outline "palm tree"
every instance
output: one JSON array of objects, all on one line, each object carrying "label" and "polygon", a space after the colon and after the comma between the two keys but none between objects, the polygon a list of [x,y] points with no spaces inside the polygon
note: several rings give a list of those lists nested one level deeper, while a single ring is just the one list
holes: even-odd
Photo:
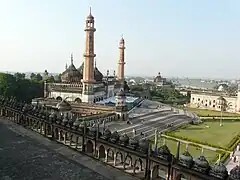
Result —
[{"label": "palm tree", "polygon": [[218,105],[219,103],[221,111],[220,126],[224,125],[222,123],[222,115],[223,111],[227,111],[232,105],[232,103],[231,102],[227,102],[227,100],[221,96],[217,99],[218,101]]}]

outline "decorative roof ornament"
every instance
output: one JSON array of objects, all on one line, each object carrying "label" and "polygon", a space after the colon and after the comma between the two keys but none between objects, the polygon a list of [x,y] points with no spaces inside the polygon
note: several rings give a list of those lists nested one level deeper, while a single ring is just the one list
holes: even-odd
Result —
[{"label": "decorative roof ornament", "polygon": [[71,53],[71,65],[73,65],[73,53]]}]

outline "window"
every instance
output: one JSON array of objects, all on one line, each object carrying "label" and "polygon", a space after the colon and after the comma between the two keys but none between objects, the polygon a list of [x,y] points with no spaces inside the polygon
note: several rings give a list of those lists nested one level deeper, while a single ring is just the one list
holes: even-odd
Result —
[{"label": "window", "polygon": [[215,108],[215,105],[213,105],[213,108]]},{"label": "window", "polygon": [[194,98],[192,98],[192,101],[194,101]]},{"label": "window", "polygon": [[198,98],[198,101],[200,101],[200,98]]},{"label": "window", "polygon": [[213,100],[213,103],[215,103],[215,100]]}]

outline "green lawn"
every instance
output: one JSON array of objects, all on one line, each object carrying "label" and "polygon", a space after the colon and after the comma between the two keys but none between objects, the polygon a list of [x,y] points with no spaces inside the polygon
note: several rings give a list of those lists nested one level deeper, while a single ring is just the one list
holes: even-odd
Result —
[{"label": "green lawn", "polygon": [[188,138],[200,141],[205,142],[223,147],[227,147],[228,143],[239,133],[240,127],[240,121],[235,121],[227,120],[223,121],[223,125],[221,128],[219,125],[219,120],[214,120],[210,121],[207,121],[201,124],[197,125],[190,125],[187,127],[183,129],[180,128],[174,131],[173,133],[178,136],[188,137]]},{"label": "green lawn", "polygon": [[[196,113],[197,115],[201,117],[202,116],[206,117],[207,116],[216,116],[220,117],[221,116],[221,112],[219,111],[209,110],[205,109],[193,108],[188,107],[187,110],[188,111]],[[240,114],[227,112],[223,112],[222,114],[224,117],[239,116],[240,116]]]},{"label": "green lawn", "polygon": [[[215,151],[204,149],[203,151],[203,155],[206,157],[209,162],[209,163],[213,164],[215,163],[214,160],[217,155],[218,155]],[[176,154],[177,146],[177,142],[172,140],[166,139],[165,142],[171,152],[175,157]],[[200,156],[201,154],[202,149],[200,148],[189,145],[188,148],[188,150],[193,157],[194,158],[196,158]],[[180,153],[183,153],[186,149],[186,145],[182,143],[180,145]],[[158,145],[159,143],[159,146],[163,145],[163,140],[160,139]]]}]

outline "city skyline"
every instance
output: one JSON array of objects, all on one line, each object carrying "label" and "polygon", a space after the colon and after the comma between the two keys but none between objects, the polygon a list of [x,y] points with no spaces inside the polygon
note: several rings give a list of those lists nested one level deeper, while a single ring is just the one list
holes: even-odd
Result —
[{"label": "city skyline", "polygon": [[14,0],[0,1],[0,15],[2,26],[0,36],[0,56],[1,66],[0,71],[18,71],[22,72],[33,71],[42,72],[46,69],[50,72],[59,73],[64,71],[66,63],[70,64],[70,54],[73,53],[75,66],[78,68],[83,61],[83,55],[85,48],[85,38],[84,27],[85,19],[89,12],[89,6],[92,6],[92,13],[96,20],[96,44],[95,49],[97,65],[104,75],[109,68],[111,73],[116,69],[117,62],[119,58],[118,45],[122,33],[126,42],[126,74],[129,75],[155,76],[160,71],[163,76],[188,77],[231,78],[239,78],[238,71],[238,55],[239,49],[237,45],[240,39],[239,30],[239,24],[237,24],[240,14],[237,10],[240,6],[240,2],[232,0],[228,1],[183,1],[179,2],[175,1],[151,1],[154,3],[146,3],[146,1],[128,1],[114,2],[109,0],[103,4],[97,1],[85,1],[81,3],[74,0],[67,2],[62,0],[49,2],[45,0],[37,2],[26,0],[18,1]]}]

